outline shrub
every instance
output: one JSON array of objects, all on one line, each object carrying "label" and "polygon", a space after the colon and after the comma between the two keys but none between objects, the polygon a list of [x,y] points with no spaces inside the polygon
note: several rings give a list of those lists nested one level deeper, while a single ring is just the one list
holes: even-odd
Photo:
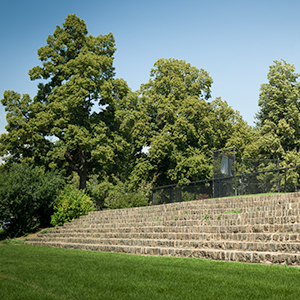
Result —
[{"label": "shrub", "polygon": [[98,182],[98,176],[96,175],[92,175],[87,183],[87,190],[86,188],[87,193],[92,199],[98,209],[100,209],[104,208],[104,205],[105,199],[108,195],[108,191],[114,188],[114,185],[106,179],[102,182]]},{"label": "shrub", "polygon": [[114,178],[116,182],[114,185],[110,184],[107,189],[107,193],[104,202],[105,207],[112,209],[125,208],[145,206],[149,205],[150,201],[151,185],[144,182],[143,181],[136,191],[130,191],[126,184],[122,182],[116,178]]},{"label": "shrub", "polygon": [[85,194],[84,191],[75,188],[69,185],[67,185],[60,193],[54,205],[54,213],[51,217],[51,224],[55,226],[63,225],[63,224],[79,217],[79,216],[88,214],[90,212],[95,210],[93,202],[90,197]]},{"label": "shrub", "polygon": [[121,192],[116,189],[115,189],[108,191],[108,195],[105,200],[105,206],[110,209],[126,208],[135,207],[145,206],[149,205],[149,203],[145,197],[140,193],[133,193],[135,192],[125,193]]},{"label": "shrub", "polygon": [[110,182],[106,177],[102,182],[98,183],[96,177],[92,177],[89,181],[87,185],[87,191],[89,195],[93,198],[93,200],[100,209],[104,207],[109,209],[128,208],[133,207],[146,206],[150,204],[151,191],[152,185],[145,182],[143,182],[139,185],[138,189],[134,191],[127,186],[131,184],[128,182],[122,183],[117,177],[113,176],[112,177]]},{"label": "shrub", "polygon": [[63,185],[63,181],[55,172],[47,172],[45,173],[43,169],[38,167],[33,168],[25,164],[16,164],[11,167],[11,169],[0,174],[0,220],[10,220],[8,226],[6,226],[5,230],[10,237],[21,236],[27,233],[32,232],[40,226],[49,225],[51,215],[53,212],[53,203],[59,192],[59,190]]}]

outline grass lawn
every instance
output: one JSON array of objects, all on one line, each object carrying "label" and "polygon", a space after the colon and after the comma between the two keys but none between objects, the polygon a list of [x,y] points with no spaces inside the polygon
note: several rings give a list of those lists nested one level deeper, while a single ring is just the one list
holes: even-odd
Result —
[{"label": "grass lawn", "polygon": [[252,265],[232,262],[220,262],[190,258],[154,257],[148,257],[111,253],[95,252],[9,244],[0,246],[0,300],[9,299],[112,299],[266,299],[300,299],[300,268],[281,266]]}]

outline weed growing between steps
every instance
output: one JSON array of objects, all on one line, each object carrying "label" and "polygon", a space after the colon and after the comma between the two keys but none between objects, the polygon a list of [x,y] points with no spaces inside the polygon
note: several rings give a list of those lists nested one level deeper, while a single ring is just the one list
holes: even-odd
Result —
[{"label": "weed growing between steps", "polygon": [[217,215],[216,219],[218,220],[220,219],[222,215],[231,214],[240,214],[241,212],[241,210],[237,208],[234,209],[230,211],[226,211]]},{"label": "weed growing between steps", "polygon": [[54,229],[52,228],[45,228],[39,232],[38,236],[40,236],[40,234],[45,234],[50,232]]},{"label": "weed growing between steps", "polygon": [[70,249],[60,249],[44,247],[1,245],[0,250],[1,263],[0,270],[1,299],[140,299],[279,299],[298,299],[300,292],[300,269],[295,267],[257,265],[241,263],[219,262],[194,258],[152,257],[148,257],[111,253],[81,251]]},{"label": "weed growing between steps", "polygon": [[182,217],[187,216],[192,215],[188,213],[186,213],[186,214],[176,215],[174,215],[174,220],[177,221],[180,216],[184,216]]},{"label": "weed growing between steps", "polygon": [[205,212],[204,211],[203,218],[202,216],[201,221],[210,220],[210,219],[209,215]]},{"label": "weed growing between steps", "polygon": [[163,220],[162,219],[154,218],[155,219],[151,219],[150,222],[162,222]]}]

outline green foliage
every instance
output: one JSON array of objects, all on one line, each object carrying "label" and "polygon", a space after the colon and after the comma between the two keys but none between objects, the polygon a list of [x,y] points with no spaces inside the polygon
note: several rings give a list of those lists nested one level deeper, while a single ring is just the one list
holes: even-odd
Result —
[{"label": "green foliage", "polygon": [[207,159],[204,152],[206,141],[210,134],[209,115],[210,109],[209,105],[204,101],[210,97],[210,89],[212,80],[208,73],[202,69],[199,70],[184,61],[173,59],[160,59],[155,63],[153,68],[150,73],[150,79],[148,83],[141,86],[140,92],[138,109],[142,112],[141,117],[144,125],[143,136],[146,146],[150,146],[148,159],[154,168],[150,171],[152,174],[152,179],[156,175],[157,185],[161,185],[174,182],[183,182],[208,176],[210,170]]},{"label": "green foliage", "polygon": [[38,235],[43,234],[45,234],[52,231],[53,228],[45,228],[39,232]]},{"label": "green foliage", "polygon": [[[254,157],[258,155],[276,157],[284,158],[288,165],[295,163],[297,159],[300,145],[300,123],[298,97],[299,92],[298,75],[294,71],[294,67],[284,62],[275,62],[275,66],[270,67],[269,84],[262,85],[259,104],[261,109],[257,118],[261,132],[249,126],[243,119],[241,115],[220,98],[207,102],[211,96],[212,79],[207,71],[194,67],[182,60],[174,59],[159,59],[151,70],[149,82],[141,85],[140,91],[132,92],[124,79],[114,79],[113,57],[116,50],[113,34],[95,36],[89,35],[85,21],[74,15],[68,15],[61,27],[57,26],[53,33],[46,40],[46,45],[38,49],[38,57],[41,63],[28,71],[31,80],[43,80],[38,85],[37,94],[32,100],[28,94],[21,95],[14,91],[5,91],[1,101],[7,113],[7,133],[0,136],[0,156],[5,156],[6,166],[21,162],[36,166],[44,166],[46,170],[58,170],[65,178],[76,172],[79,177],[78,187],[87,191],[99,208],[108,207],[128,207],[145,204],[142,182],[150,183],[154,186],[212,178],[211,150],[236,146],[238,157]],[[112,176],[118,177],[124,187],[119,188]],[[143,153],[146,146],[148,153]],[[188,194],[186,199],[192,198]]]},{"label": "green foliage", "polygon": [[158,218],[154,218],[149,221],[151,222],[162,222],[163,220]]},{"label": "green foliage", "polygon": [[235,208],[230,211],[226,211],[222,214],[240,214],[241,212],[241,210],[237,208]]},{"label": "green foliage", "polygon": [[0,174],[0,220],[11,218],[11,224],[7,230],[10,237],[19,236],[35,230],[40,226],[49,225],[50,217],[53,212],[53,203],[64,181],[53,172],[46,172],[41,168],[35,167],[35,168],[22,164],[15,164],[10,170]]},{"label": "green foliage", "polygon": [[151,201],[152,191],[152,184],[145,181],[137,182],[126,181],[123,183],[120,179],[113,175],[110,178],[106,177],[99,182],[97,175],[91,177],[87,183],[87,192],[91,197],[96,205],[98,209],[106,208],[110,209],[125,208],[134,207],[145,206],[149,205]]},{"label": "green foliage", "polygon": [[235,208],[230,211],[226,211],[222,213],[218,214],[217,213],[216,219],[219,220],[220,220],[220,219],[222,215],[231,214],[240,214],[241,212],[241,210],[237,208]]},{"label": "green foliage", "polygon": [[185,191],[181,192],[181,197],[182,201],[191,201],[195,200],[195,194],[192,192]]},{"label": "green foliage", "polygon": [[[268,76],[269,82],[261,85],[259,100],[259,104],[260,110],[256,117],[257,119],[257,124],[260,129],[260,137],[258,143],[261,154],[269,158],[278,158],[286,160],[286,156],[289,156],[289,153],[295,151],[299,154],[300,144],[300,110],[299,99],[300,85],[298,81],[299,74],[295,72],[295,67],[283,60],[281,61],[274,61],[274,65],[270,66]],[[295,163],[294,160],[289,163]]]},{"label": "green foliage", "polygon": [[107,195],[104,201],[104,206],[110,209],[125,208],[135,207],[146,206],[150,204],[151,189],[151,184],[147,184],[146,182],[141,183],[140,187],[136,191],[129,190],[127,184],[122,183],[120,180],[115,177],[115,184],[106,181],[106,187]]},{"label": "green foliage", "polygon": [[202,221],[209,220],[210,220],[210,219],[209,215],[205,212],[204,211],[203,217],[201,219]]},{"label": "green foliage", "polygon": [[92,175],[87,183],[87,193],[91,198],[96,205],[97,209],[101,209],[105,207],[104,205],[105,200],[108,196],[109,191],[113,189],[114,189],[114,185],[106,178],[102,181],[98,182],[98,177],[97,175]]},{"label": "green foliage", "polygon": [[210,98],[212,79],[207,71],[192,66],[184,61],[175,59],[159,59],[151,70],[149,82],[141,86],[137,108],[139,112],[139,122],[135,124],[139,134],[138,141],[149,147],[149,153],[146,158],[152,167],[146,169],[144,174],[148,172],[150,180],[154,180],[156,186],[180,182],[186,182],[210,178],[212,174],[211,161],[211,150],[215,148],[223,148],[237,143],[242,153],[253,139],[252,130],[242,118],[238,112],[229,107],[227,103],[218,98],[210,103],[206,102]]},{"label": "green foliage", "polygon": [[90,212],[95,210],[93,202],[90,197],[85,194],[84,191],[76,189],[69,185],[67,185],[60,193],[54,205],[54,213],[51,217],[51,224],[55,226],[63,225],[63,224],[79,217],[79,216],[88,214]]},{"label": "green foliage", "polygon": [[0,241],[0,244],[5,245],[20,245],[25,244],[23,243],[29,239],[25,238],[16,238],[12,239],[8,238],[2,241]]},{"label": "green foliage", "polygon": [[5,240],[8,236],[7,232],[3,229],[0,229],[0,241]]},{"label": "green foliage", "polygon": [[[36,97],[31,100],[28,94],[21,97],[18,93],[11,91],[6,91],[1,101],[7,112],[7,133],[2,135],[0,139],[0,155],[7,155],[7,162],[24,161],[32,164],[43,165],[47,168],[60,169],[63,174],[68,175],[73,171],[77,172],[80,178],[79,188],[84,189],[86,185],[87,176],[96,170],[107,171],[114,162],[114,157],[117,153],[116,142],[120,143],[124,140],[117,135],[119,127],[114,121],[115,107],[120,97],[125,97],[129,89],[124,80],[114,80],[113,55],[115,51],[115,40],[111,33],[94,37],[88,34],[85,22],[75,15],[68,15],[62,27],[57,26],[53,34],[48,36],[46,45],[38,50],[38,56],[43,65],[34,67],[29,71],[30,79],[35,80],[44,79],[43,83],[39,83]],[[99,112],[92,111],[96,108]]]},{"label": "green foliage", "polygon": [[234,144],[236,151],[237,157],[252,157],[253,147],[254,142],[257,140],[256,135],[256,130],[252,127],[247,124],[243,119],[239,112],[234,110],[230,107],[226,101],[224,101],[219,97],[211,102],[213,112],[211,116],[211,123],[213,127],[213,132],[212,132],[210,148],[219,149],[232,147]]}]

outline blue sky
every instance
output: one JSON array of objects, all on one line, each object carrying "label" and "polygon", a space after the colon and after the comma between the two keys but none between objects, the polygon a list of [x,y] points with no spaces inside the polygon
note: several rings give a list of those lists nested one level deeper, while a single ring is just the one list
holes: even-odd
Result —
[{"label": "blue sky", "polygon": [[[90,34],[95,36],[112,32],[116,40],[117,49],[114,62],[116,77],[125,79],[132,90],[138,90],[141,84],[148,82],[150,70],[159,58],[174,58],[183,60],[198,68],[202,68],[209,72],[214,82],[212,88],[212,99],[220,96],[234,109],[239,111],[245,120],[252,126],[257,111],[260,85],[266,82],[268,70],[273,61],[283,59],[295,65],[296,71],[300,71],[300,24],[299,20],[300,2],[291,0],[281,1],[274,0],[246,1],[219,0],[201,1],[187,0],[183,1],[169,0],[152,1],[132,0],[101,1],[54,0],[50,1],[20,0],[0,0],[0,42],[0,100],[5,90],[15,90],[21,94],[28,93],[33,97],[35,95],[37,82],[31,82],[28,75],[29,69],[40,64],[37,55],[37,49],[45,45],[47,36],[54,32],[56,25],[61,26],[68,14],[75,14],[85,20]],[[0,132],[4,132],[6,123],[4,107],[0,103]]]}]

